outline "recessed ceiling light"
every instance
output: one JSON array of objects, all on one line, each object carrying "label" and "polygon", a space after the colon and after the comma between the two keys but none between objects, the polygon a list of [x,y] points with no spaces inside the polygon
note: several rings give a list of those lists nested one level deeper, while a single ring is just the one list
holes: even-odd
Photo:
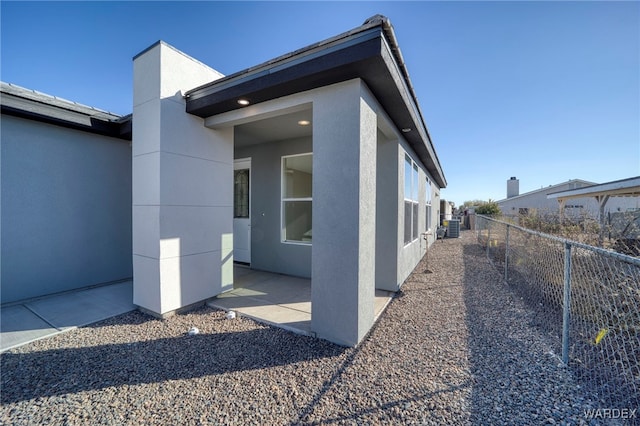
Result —
[{"label": "recessed ceiling light", "polygon": [[312,123],[308,120],[299,120],[298,123],[300,126],[307,126],[311,124]]},{"label": "recessed ceiling light", "polygon": [[402,132],[407,133],[411,131],[413,129],[409,128],[402,128],[402,130],[401,128]]},{"label": "recessed ceiling light", "polygon": [[237,103],[242,106],[246,106],[250,104],[250,101],[246,99],[239,99],[238,98]]}]

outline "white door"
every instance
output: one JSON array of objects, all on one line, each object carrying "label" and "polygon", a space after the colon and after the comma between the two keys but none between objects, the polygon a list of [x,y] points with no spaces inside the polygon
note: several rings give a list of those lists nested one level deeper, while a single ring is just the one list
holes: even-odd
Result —
[{"label": "white door", "polygon": [[234,208],[233,231],[233,245],[234,249],[233,253],[234,261],[246,263],[251,263],[251,222],[250,215],[251,165],[251,159],[234,160]]}]

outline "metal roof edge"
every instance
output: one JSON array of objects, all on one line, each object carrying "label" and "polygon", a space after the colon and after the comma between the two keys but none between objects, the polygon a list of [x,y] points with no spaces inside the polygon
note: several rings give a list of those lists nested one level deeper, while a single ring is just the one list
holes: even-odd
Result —
[{"label": "metal roof edge", "polygon": [[0,108],[3,115],[9,115],[69,128],[121,139],[130,140],[131,115],[122,116],[102,110],[25,88],[17,85],[4,82],[0,82]]},{"label": "metal roof edge", "polygon": [[623,190],[627,188],[633,188],[640,187],[640,176],[628,178],[603,183],[599,184],[595,184],[585,187],[555,192],[547,194],[547,199],[559,198],[563,196],[580,195],[588,196],[592,193],[601,192]]},{"label": "metal roof edge", "polygon": [[[115,121],[121,119],[121,115],[97,108],[34,90],[25,88],[15,84],[0,81],[0,95],[9,95],[19,97],[37,103],[44,104],[82,114],[106,121]],[[1,103],[2,96],[0,96]]]},{"label": "metal roof edge", "polygon": [[563,182],[538,189],[534,190],[508,198],[501,199],[496,201],[496,203],[499,203],[512,200],[537,193],[557,187],[563,185],[568,184],[574,182],[578,182],[585,183],[591,185],[597,185],[596,183],[587,181],[580,179],[570,179],[570,180]]},{"label": "metal roof edge", "polygon": [[386,16],[380,15],[376,15],[367,21],[372,20],[379,23],[382,27],[397,65],[402,75],[413,102],[413,106],[416,110],[421,123],[420,124],[424,129],[426,140],[424,141],[429,153],[433,158],[434,163],[441,178],[443,186],[440,188],[446,188],[447,184],[446,178],[432,140],[421,109],[405,62],[391,22]]}]

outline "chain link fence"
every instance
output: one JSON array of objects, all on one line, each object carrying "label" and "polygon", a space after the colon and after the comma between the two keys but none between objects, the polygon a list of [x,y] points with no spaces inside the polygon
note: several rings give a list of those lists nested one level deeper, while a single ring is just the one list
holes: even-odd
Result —
[{"label": "chain link fence", "polygon": [[533,325],[552,336],[555,343],[554,352],[561,355],[563,362],[569,366],[573,373],[604,407],[622,409],[634,409],[640,406],[640,258],[622,254],[531,230],[512,224],[477,215],[475,226],[478,243],[486,249],[487,257],[504,275],[504,279],[531,309]]},{"label": "chain link fence", "polygon": [[504,216],[502,220],[521,226],[525,228],[587,244],[604,248],[632,256],[640,256],[640,210],[620,212],[607,212],[601,221],[596,217],[591,216],[587,213],[561,215],[557,210],[549,211],[535,209],[521,215]]}]

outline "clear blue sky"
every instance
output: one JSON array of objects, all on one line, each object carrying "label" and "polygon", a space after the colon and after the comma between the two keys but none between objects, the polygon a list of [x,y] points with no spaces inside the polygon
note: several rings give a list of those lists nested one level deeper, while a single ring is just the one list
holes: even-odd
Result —
[{"label": "clear blue sky", "polygon": [[132,58],[159,38],[227,75],[361,25],[365,19],[379,12],[390,17],[449,186],[441,196],[459,205],[468,199],[501,199],[506,197],[506,180],[511,176],[519,177],[521,193],[577,178],[599,183],[640,175],[640,2],[178,2],[1,2],[1,80],[124,115],[132,111]]}]

